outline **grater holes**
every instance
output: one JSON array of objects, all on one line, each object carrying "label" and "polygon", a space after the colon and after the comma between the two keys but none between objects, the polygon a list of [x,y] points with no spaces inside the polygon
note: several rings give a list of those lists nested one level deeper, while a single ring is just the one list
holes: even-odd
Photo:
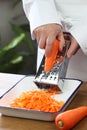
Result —
[{"label": "grater holes", "polygon": [[54,80],[56,80],[56,77],[54,77]]},{"label": "grater holes", "polygon": [[57,77],[55,76],[50,76],[50,80],[56,80]]},{"label": "grater holes", "polygon": [[50,76],[50,81],[52,78],[52,76]]}]

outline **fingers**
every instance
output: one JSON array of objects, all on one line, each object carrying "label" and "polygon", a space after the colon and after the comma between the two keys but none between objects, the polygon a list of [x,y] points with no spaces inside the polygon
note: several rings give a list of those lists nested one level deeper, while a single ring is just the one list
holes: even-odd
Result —
[{"label": "fingers", "polygon": [[41,49],[45,49],[46,43],[46,38],[43,36],[41,36],[38,42],[38,44]]},{"label": "fingers", "polygon": [[[53,46],[53,44],[55,40],[56,39],[60,40],[59,51],[63,51],[62,50],[65,44],[65,41],[62,29],[60,25],[56,24],[47,24],[49,25],[44,25],[39,27],[34,30],[34,32],[38,45],[41,49],[45,49],[45,54],[47,58],[50,54]],[[73,55],[77,52],[80,47],[79,46],[77,42],[74,38],[74,37],[71,36],[71,44],[68,50],[67,55],[68,58],[71,58],[72,56]],[[66,36],[67,38],[67,35]]]},{"label": "fingers", "polygon": [[35,29],[34,32],[35,37],[37,41],[37,43],[39,47],[39,48],[44,49],[45,48],[46,40],[46,33],[44,33],[44,27],[39,27]]},{"label": "fingers", "polygon": [[46,40],[45,53],[46,57],[49,57],[50,54],[53,46],[54,40],[55,42],[56,37],[54,36],[49,35]]},{"label": "fingers", "polygon": [[60,40],[59,49],[59,51],[62,51],[63,47],[65,43],[65,42],[64,38],[63,33],[59,33],[59,36],[56,37],[56,35],[49,35],[46,40],[45,53],[45,54],[47,58],[50,54],[53,46],[53,44],[55,40],[56,39]]},{"label": "fingers", "polygon": [[65,44],[65,40],[64,37],[63,32],[61,32],[58,37],[57,39],[60,40],[59,51],[63,51],[62,50]]},{"label": "fingers", "polygon": [[61,26],[56,24],[47,24],[49,25],[44,25],[39,27],[34,30],[34,34],[36,38],[38,45],[41,49],[45,49],[45,55],[48,57],[50,55],[52,48],[54,42],[56,38],[61,41],[60,50],[62,50],[64,42],[63,34],[61,33],[62,31]]}]

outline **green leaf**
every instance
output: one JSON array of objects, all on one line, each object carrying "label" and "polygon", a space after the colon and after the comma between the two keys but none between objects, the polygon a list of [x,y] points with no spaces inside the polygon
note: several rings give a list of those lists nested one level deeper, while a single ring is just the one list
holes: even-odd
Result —
[{"label": "green leaf", "polygon": [[1,56],[7,52],[8,51],[14,48],[21,43],[22,39],[23,40],[25,36],[25,34],[23,33],[21,34],[15,38],[8,44],[0,51],[0,56]]},{"label": "green leaf", "polygon": [[11,22],[12,29],[16,32],[17,35],[20,35],[20,33],[24,33],[25,34],[25,38],[23,40],[25,44],[27,44],[28,47],[30,52],[33,53],[34,53],[35,50],[34,49],[32,42],[29,37],[24,30],[20,27],[21,25],[20,26],[15,24]]},{"label": "green leaf", "polygon": [[23,61],[23,56],[17,56],[9,62],[12,64],[16,64],[19,63]]}]

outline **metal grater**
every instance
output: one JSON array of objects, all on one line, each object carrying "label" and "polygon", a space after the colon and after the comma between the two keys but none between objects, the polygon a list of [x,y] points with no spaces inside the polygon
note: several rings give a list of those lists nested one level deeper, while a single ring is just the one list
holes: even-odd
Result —
[{"label": "metal grater", "polygon": [[[43,88],[47,89],[51,87],[56,86],[60,88],[58,89],[62,91],[64,83],[64,79],[66,75],[68,64],[69,60],[66,56],[67,51],[70,45],[70,34],[68,33],[64,33],[65,43],[65,45],[62,52],[57,54],[56,60],[53,67],[50,72],[46,73],[44,70],[45,56],[43,58],[38,71],[35,77],[34,82],[38,87],[42,89]],[[60,58],[60,60],[58,60],[60,62],[57,62],[57,57],[58,58]]]}]

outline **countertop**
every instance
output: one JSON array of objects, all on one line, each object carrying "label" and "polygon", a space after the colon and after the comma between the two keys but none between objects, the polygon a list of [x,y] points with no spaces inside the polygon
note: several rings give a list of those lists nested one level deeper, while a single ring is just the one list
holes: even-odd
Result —
[{"label": "countertop", "polygon": [[[25,119],[13,117],[4,116],[0,115],[0,130],[57,130],[57,129],[54,122],[50,122],[42,121],[35,120]],[[83,105],[87,105],[87,82],[83,82],[83,83],[80,88],[76,95],[70,104],[67,108],[66,110],[72,109]],[[4,82],[3,85],[4,87],[4,83],[6,83],[10,82],[11,80],[11,86],[15,81],[19,80],[25,76],[23,75],[18,75],[10,74],[6,74],[0,73],[0,81],[4,78],[2,77],[6,77],[8,79],[9,77],[9,81],[7,79],[6,82]],[[72,130],[86,130],[87,128],[87,117],[85,118],[78,123]],[[1,84],[0,86],[0,91],[1,89]]]}]

